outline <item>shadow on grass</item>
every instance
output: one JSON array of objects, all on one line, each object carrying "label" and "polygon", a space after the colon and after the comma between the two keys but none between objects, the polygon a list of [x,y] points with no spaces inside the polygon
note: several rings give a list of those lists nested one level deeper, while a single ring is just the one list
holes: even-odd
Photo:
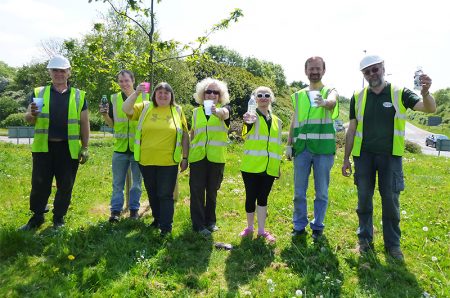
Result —
[{"label": "shadow on grass", "polygon": [[359,281],[359,285],[361,294],[369,296],[386,297],[421,297],[423,292],[423,291],[418,284],[414,275],[409,271],[404,263],[393,259],[385,253],[386,261],[385,265],[381,263],[376,253],[372,252],[369,252],[354,258],[346,258],[346,261],[351,268],[357,271]]},{"label": "shadow on grass", "polygon": [[0,256],[2,263],[0,274],[0,284],[8,285],[10,294],[15,294],[19,296],[29,296],[38,293],[56,296],[60,293],[70,293],[74,291],[87,294],[96,292],[102,287],[106,287],[135,266],[143,252],[149,256],[156,255],[161,246],[161,241],[157,241],[160,232],[150,228],[141,221],[124,220],[115,225],[104,222],[75,229],[63,228],[56,230],[50,227],[35,233],[0,229],[0,242],[2,249]]},{"label": "shadow on grass", "polygon": [[291,246],[281,252],[281,257],[292,270],[299,275],[301,282],[296,289],[302,289],[305,294],[316,296],[322,295],[325,297],[338,297],[341,293],[341,288],[343,281],[343,275],[339,269],[339,263],[338,259],[330,246],[325,234],[315,243],[308,244],[307,234],[301,236],[292,238]]},{"label": "shadow on grass", "polygon": [[232,297],[239,296],[239,287],[248,283],[262,272],[271,264],[274,259],[274,247],[266,242],[263,238],[259,237],[253,240],[248,237],[241,238],[240,244],[234,247],[226,261],[225,276],[228,286],[228,290],[227,297]]}]

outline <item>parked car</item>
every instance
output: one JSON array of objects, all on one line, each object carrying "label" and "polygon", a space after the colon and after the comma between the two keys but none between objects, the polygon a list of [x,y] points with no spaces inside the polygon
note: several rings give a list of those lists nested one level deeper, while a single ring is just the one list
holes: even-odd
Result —
[{"label": "parked car", "polygon": [[334,120],[334,127],[336,131],[337,132],[345,130],[343,123],[343,121],[338,119],[339,120]]},{"label": "parked car", "polygon": [[430,146],[435,148],[438,139],[447,140],[448,138],[447,136],[438,134],[433,134],[426,137],[426,141],[425,142],[426,146]]}]

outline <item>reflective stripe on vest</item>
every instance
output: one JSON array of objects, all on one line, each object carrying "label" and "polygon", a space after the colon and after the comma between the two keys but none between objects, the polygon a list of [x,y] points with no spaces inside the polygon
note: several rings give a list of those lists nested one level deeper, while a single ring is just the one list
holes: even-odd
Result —
[{"label": "reflective stripe on vest", "polygon": [[[393,133],[393,142],[392,155],[401,156],[404,154],[405,132],[406,120],[407,118],[406,113],[406,109],[403,104],[402,100],[402,95],[403,89],[391,85],[391,101],[395,109]],[[358,93],[354,93],[355,103],[355,111],[357,124],[352,151],[352,156],[360,156],[363,139],[363,122],[365,110],[365,106],[367,97],[368,87],[366,87]]]},{"label": "reflective stripe on vest", "polygon": [[[67,124],[68,134],[68,142],[70,154],[72,159],[78,159],[78,156],[81,149],[80,132],[80,120],[82,107],[84,106],[84,102],[85,92],[75,88],[71,88],[70,92],[68,110],[68,120]],[[50,94],[51,86],[47,86],[43,87],[38,87],[33,90],[36,97],[42,97],[44,100],[44,104],[42,108],[42,112],[38,115],[35,125],[35,131],[34,140],[32,146],[32,152],[48,152],[48,135],[50,111]]]},{"label": "reflective stripe on vest", "polygon": [[[293,140],[294,148],[296,153],[300,153],[306,148],[311,152],[317,154],[334,154],[336,150],[335,137],[335,129],[333,123],[333,119],[337,118],[339,114],[339,103],[337,100],[335,108],[331,111],[322,107],[311,107],[310,99],[308,97],[308,90],[305,88],[292,95],[292,100],[294,107]],[[324,86],[321,91],[322,98],[326,99],[331,90]]]},{"label": "reflective stripe on vest", "polygon": [[223,120],[214,115],[210,115],[209,119],[206,118],[203,107],[198,107],[193,110],[192,125],[193,138],[190,145],[189,158],[189,162],[191,163],[202,160],[206,157],[209,161],[217,163],[225,163],[226,147],[228,144],[228,127]]},{"label": "reflective stripe on vest", "polygon": [[[136,128],[138,121],[128,120],[127,115],[122,111],[122,107],[124,100],[121,92],[111,95],[111,101],[113,108],[114,134],[115,140],[114,151],[119,152],[126,152],[129,147],[132,152],[134,151],[134,141]],[[142,103],[142,93],[136,98],[136,103]],[[146,93],[147,101],[149,96]]]},{"label": "reflective stripe on vest", "polygon": [[[176,127],[176,142],[174,150],[173,157],[174,162],[178,163],[181,161],[182,147],[182,141],[183,131],[181,118],[182,110],[180,106],[176,105],[177,106],[171,106],[171,110],[172,118]],[[138,123],[136,128],[134,148],[134,159],[139,162],[141,154],[141,142],[142,130],[143,124],[150,111],[154,108],[153,102],[148,101],[144,101],[144,107],[142,112],[139,118]]]},{"label": "reflective stripe on vest", "polygon": [[[245,135],[244,154],[240,170],[245,172],[254,173],[261,173],[265,172],[271,176],[278,177],[279,175],[280,165],[282,153],[282,123],[279,118],[272,114],[270,131],[263,116],[259,115],[258,116],[254,124],[247,135]],[[245,125],[243,132],[245,134]]]}]

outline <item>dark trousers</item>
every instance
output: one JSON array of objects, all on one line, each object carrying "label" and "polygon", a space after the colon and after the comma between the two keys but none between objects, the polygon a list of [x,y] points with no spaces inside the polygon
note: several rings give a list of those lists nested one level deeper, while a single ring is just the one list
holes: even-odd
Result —
[{"label": "dark trousers", "polygon": [[220,188],[223,178],[224,169],[225,163],[213,163],[204,158],[203,160],[196,162],[190,164],[190,176],[189,180],[190,190],[190,212],[193,229],[197,231],[204,229],[206,227],[216,224],[216,208],[217,192]]},{"label": "dark trousers", "polygon": [[258,206],[262,207],[267,206],[267,202],[275,177],[267,175],[251,173],[243,172],[241,171],[245,187],[246,195],[245,209],[247,213],[254,213],[256,208],[255,203],[257,202]]},{"label": "dark trousers", "polygon": [[152,210],[152,215],[159,224],[161,231],[168,232],[172,231],[172,227],[174,212],[174,199],[173,195],[178,173],[178,165],[168,166],[146,166],[140,165],[141,172],[143,177],[145,187],[148,193],[150,206]]},{"label": "dark trousers", "polygon": [[378,171],[378,186],[380,195],[382,199],[382,220],[384,244],[387,248],[400,246],[400,241],[401,233],[399,224],[400,220],[399,197],[400,191],[404,190],[404,181],[402,167],[402,157],[383,154],[377,154],[365,152],[361,152],[360,157],[354,157],[355,169],[355,175],[354,177],[358,192],[358,206],[356,211],[359,219],[358,238],[362,241],[373,242],[373,196],[375,187],[376,175]]},{"label": "dark trousers", "polygon": [[44,214],[48,200],[52,190],[52,186],[53,176],[56,180],[56,192],[54,200],[54,207],[53,211],[55,219],[65,216],[71,201],[72,191],[79,163],[77,159],[72,159],[69,151],[68,142],[48,142],[48,152],[36,152],[32,153],[33,162],[32,177],[32,187],[30,197],[30,210],[35,214],[39,216]]}]

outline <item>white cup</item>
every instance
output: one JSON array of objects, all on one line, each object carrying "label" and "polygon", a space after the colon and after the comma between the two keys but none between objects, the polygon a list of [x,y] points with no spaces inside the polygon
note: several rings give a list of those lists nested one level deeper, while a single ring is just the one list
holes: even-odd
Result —
[{"label": "white cup", "polygon": [[317,107],[317,102],[316,104],[315,99],[321,95],[320,91],[309,91],[308,94],[309,100],[310,98],[311,107]]},{"label": "white cup", "polygon": [[35,103],[38,108],[37,112],[41,112],[42,110],[43,105],[44,103],[44,99],[42,98],[33,98],[33,102]]},{"label": "white cup", "polygon": [[212,113],[211,108],[214,102],[213,100],[204,100],[203,105],[204,103],[205,114],[207,115],[211,115]]}]

